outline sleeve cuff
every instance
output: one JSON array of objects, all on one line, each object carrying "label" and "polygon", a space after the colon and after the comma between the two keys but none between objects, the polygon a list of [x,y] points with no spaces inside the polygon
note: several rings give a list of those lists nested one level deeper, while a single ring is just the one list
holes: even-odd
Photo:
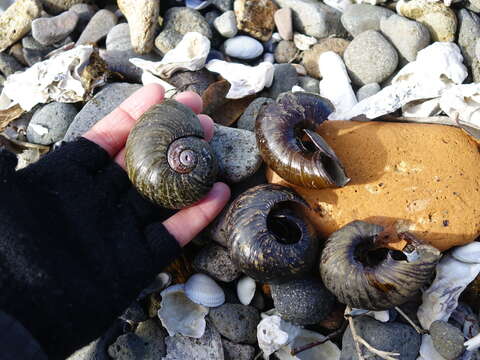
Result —
[{"label": "sleeve cuff", "polygon": [[161,223],[155,223],[148,225],[145,229],[145,237],[148,246],[156,263],[160,264],[163,268],[170,264],[174,259],[180,255],[182,250],[176,239],[175,239]]}]

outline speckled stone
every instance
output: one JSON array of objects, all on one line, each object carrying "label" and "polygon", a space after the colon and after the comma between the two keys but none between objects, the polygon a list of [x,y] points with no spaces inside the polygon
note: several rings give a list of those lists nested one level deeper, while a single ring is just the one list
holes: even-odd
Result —
[{"label": "speckled stone", "polygon": [[239,304],[231,304],[227,303],[215,308],[211,308],[208,316],[221,335],[236,343],[241,343],[254,344],[257,340],[256,334],[257,326],[260,321],[259,311],[253,307]]},{"label": "speckled stone", "polygon": [[261,41],[266,41],[270,39],[275,25],[274,22],[274,12],[278,9],[272,0],[234,0],[234,9],[237,21],[237,25],[238,29],[245,32],[255,38]]},{"label": "speckled stone", "polygon": [[363,32],[369,30],[380,30],[380,21],[385,18],[387,18],[394,14],[394,12],[384,7],[366,4],[354,4],[347,6],[341,18],[341,21],[346,30],[354,37]]},{"label": "speckled stone", "polygon": [[211,244],[201,249],[196,255],[193,262],[194,268],[198,271],[204,272],[220,281],[226,282],[230,282],[239,277],[241,273],[232,260],[227,249],[221,246],[215,244]]},{"label": "speckled stone", "polygon": [[115,14],[109,10],[101,9],[93,16],[84,30],[80,36],[76,43],[77,46],[91,43],[95,43],[100,40],[104,38],[108,33],[117,23],[117,18]]},{"label": "speckled stone", "polygon": [[398,63],[398,55],[396,49],[378,32],[373,30],[369,30],[359,35],[349,44],[344,53],[344,58],[345,64],[349,72],[352,82],[360,86],[374,82],[380,83],[388,78],[396,70]]},{"label": "speckled stone", "polygon": [[283,40],[281,41],[280,41],[275,49],[275,54],[274,52],[275,59],[277,63],[288,63],[292,61],[295,57],[297,55],[297,51],[298,51],[293,41],[289,41]]},{"label": "speckled stone", "polygon": [[271,103],[276,102],[272,99],[263,97],[260,97],[251,102],[237,122],[237,128],[248,130],[254,132],[255,130],[255,125],[256,119],[262,107]]},{"label": "speckled stone", "polygon": [[436,351],[443,357],[447,360],[455,360],[463,353],[465,349],[463,344],[465,341],[463,334],[458,328],[444,321],[438,320],[432,323],[429,330]]},{"label": "speckled stone", "polygon": [[356,94],[357,99],[359,102],[366,98],[367,98],[379,92],[381,89],[380,85],[377,83],[371,83],[365,85],[358,89],[357,93]]},{"label": "speckled stone", "polygon": [[255,353],[255,349],[252,345],[237,344],[226,339],[222,339],[223,347],[225,356],[225,360],[253,360]]},{"label": "speckled stone", "polygon": [[304,279],[294,280],[282,284],[270,285],[272,296],[276,310],[278,311],[283,319],[299,325],[304,325],[315,324],[322,320],[333,310],[333,306],[335,302],[335,297],[325,287],[320,279],[312,278],[306,278]]},{"label": "speckled stone", "polygon": [[38,18],[32,21],[32,35],[37,41],[43,45],[51,45],[65,39],[75,28],[79,18],[76,12],[71,11],[67,11],[57,16],[49,18]]},{"label": "speckled stone", "polygon": [[302,64],[307,69],[307,74],[315,78],[320,79],[321,77],[321,70],[319,66],[319,59],[322,53],[329,51],[332,51],[343,57],[345,50],[350,43],[350,41],[340,38],[328,38],[322,40],[311,48],[303,53],[303,57]]},{"label": "speckled stone", "polygon": [[106,47],[107,51],[129,51],[133,50],[131,42],[129,26],[128,23],[122,23],[118,24],[111,29],[107,35],[106,40]]}]

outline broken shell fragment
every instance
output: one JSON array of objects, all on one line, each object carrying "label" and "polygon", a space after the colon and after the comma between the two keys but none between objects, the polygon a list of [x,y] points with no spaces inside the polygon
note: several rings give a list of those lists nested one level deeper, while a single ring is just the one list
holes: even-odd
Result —
[{"label": "broken shell fragment", "polygon": [[332,293],[336,295],[339,301],[351,307],[372,310],[385,310],[402,304],[412,298],[423,285],[430,279],[441,256],[441,252],[429,245],[420,242],[407,233],[403,233],[403,239],[409,243],[403,252],[382,248],[378,241],[377,235],[384,229],[380,226],[360,221],[353,221],[331,235],[327,241],[321,256],[320,267],[321,276],[325,285]]},{"label": "broken shell fragment", "polygon": [[244,276],[238,281],[237,286],[237,296],[240,301],[243,305],[249,305],[253,298],[255,294],[256,287],[256,283],[255,280],[247,276]]},{"label": "broken shell fragment", "polygon": [[310,222],[300,216],[294,206],[306,207],[305,201],[294,192],[288,188],[276,185],[259,185],[248,190],[238,197],[231,205],[226,215],[226,235],[232,259],[239,269],[249,276],[258,281],[272,283],[284,282],[303,275],[310,270],[317,256],[318,248],[318,243],[315,232]]},{"label": "broken shell fragment", "polygon": [[341,187],[347,184],[350,180],[345,173],[343,166],[333,150],[315,131],[318,125],[324,122],[334,109],[329,101],[313,93],[297,92],[293,93],[286,93],[278,99],[276,103],[266,106],[256,119],[256,129],[257,143],[262,157],[269,167],[285,180],[293,184],[309,188]]},{"label": "broken shell fragment", "polygon": [[225,296],[224,292],[220,286],[210,277],[204,274],[196,274],[191,276],[185,284],[185,293],[188,298],[195,303],[200,304],[207,307],[217,307],[221,305],[225,302]]},{"label": "broken shell fragment", "polygon": [[170,336],[177,334],[197,338],[201,338],[205,330],[206,324],[205,316],[207,315],[209,309],[190,300],[185,293],[183,284],[178,284],[167,288],[161,292],[162,300],[158,312],[158,316]]}]

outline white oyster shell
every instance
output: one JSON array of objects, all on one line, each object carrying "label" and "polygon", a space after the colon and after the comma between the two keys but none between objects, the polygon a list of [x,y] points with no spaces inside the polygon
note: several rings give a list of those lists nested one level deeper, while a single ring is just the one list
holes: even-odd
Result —
[{"label": "white oyster shell", "polygon": [[253,298],[255,293],[256,288],[256,284],[255,280],[247,276],[244,276],[238,281],[236,289],[238,298],[243,305],[249,305]]},{"label": "white oyster shell", "polygon": [[335,108],[335,111],[328,116],[329,120],[344,120],[343,114],[351,110],[357,103],[356,96],[352,88],[350,80],[344,63],[341,57],[334,52],[328,51],[320,55],[319,64],[320,68],[324,69],[322,72],[322,79],[320,82],[320,95],[331,101]]},{"label": "white oyster shell", "polygon": [[262,314],[262,319],[257,326],[257,338],[259,346],[263,353],[264,358],[268,359],[270,355],[284,346],[292,342],[301,331],[300,327],[283,320],[279,315],[270,315]]},{"label": "white oyster shell", "polygon": [[204,67],[210,48],[210,40],[202,34],[195,32],[188,32],[183,37],[176,47],[165,54],[161,61],[157,62],[150,61],[138,58],[129,59],[131,63],[138,67],[162,78],[169,78],[176,72],[182,70],[196,71],[201,69]]},{"label": "white oyster shell", "polygon": [[204,274],[195,274],[189,278],[185,284],[185,293],[188,298],[194,302],[202,305],[208,307],[216,307],[222,305],[225,301],[225,295],[222,289],[213,279],[208,276]]},{"label": "white oyster shell", "polygon": [[141,78],[143,85],[147,85],[153,83],[161,85],[165,90],[165,98],[170,98],[174,96],[177,92],[177,88],[167,82],[156,76],[147,71],[144,71]]},{"label": "white oyster shell", "polygon": [[237,63],[233,63],[215,59],[208,62],[206,66],[208,70],[219,74],[231,84],[231,88],[226,96],[229,99],[239,99],[259,92],[266,87],[270,87],[272,83],[274,74],[274,66],[268,62],[263,62],[256,66],[250,66]]},{"label": "white oyster shell", "polygon": [[469,84],[457,85],[445,91],[440,98],[440,106],[443,111],[452,118],[458,116],[458,120],[460,124],[465,124],[477,129],[480,129],[480,83],[473,83]]},{"label": "white oyster shell", "polygon": [[294,356],[291,353],[292,349],[297,348],[310,343],[323,340],[325,336],[309,330],[301,329],[297,336],[293,340],[292,342],[275,352],[275,356],[280,360],[339,360],[341,353],[340,349],[333,342],[329,341],[302,352]]},{"label": "white oyster shell", "polygon": [[190,300],[185,294],[183,284],[178,284],[167,288],[161,292],[162,300],[158,312],[158,316],[170,336],[177,334],[195,338],[200,338],[204,333],[206,325],[205,317],[208,313],[209,309]]}]

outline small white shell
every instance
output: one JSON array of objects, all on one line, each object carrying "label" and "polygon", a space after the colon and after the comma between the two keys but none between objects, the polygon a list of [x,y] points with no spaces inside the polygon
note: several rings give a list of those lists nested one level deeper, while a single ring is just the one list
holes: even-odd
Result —
[{"label": "small white shell", "polygon": [[463,246],[457,247],[452,251],[451,256],[457,260],[467,263],[476,264],[480,263],[480,242],[473,242]]},{"label": "small white shell", "polygon": [[185,336],[196,338],[202,337],[205,331],[206,323],[205,317],[208,313],[209,309],[204,306],[192,302],[185,294],[183,284],[178,284],[170,287],[161,292],[162,300],[157,314],[163,325],[171,336],[178,334]]},{"label": "small white shell", "polygon": [[237,286],[237,294],[238,298],[243,305],[249,305],[253,298],[255,293],[256,288],[256,284],[255,280],[247,276],[244,276],[238,281]]},{"label": "small white shell", "polygon": [[185,293],[188,298],[192,301],[198,304],[209,307],[216,307],[222,305],[225,301],[225,296],[224,292],[220,286],[210,277],[204,274],[196,274],[191,276],[185,284]]}]

